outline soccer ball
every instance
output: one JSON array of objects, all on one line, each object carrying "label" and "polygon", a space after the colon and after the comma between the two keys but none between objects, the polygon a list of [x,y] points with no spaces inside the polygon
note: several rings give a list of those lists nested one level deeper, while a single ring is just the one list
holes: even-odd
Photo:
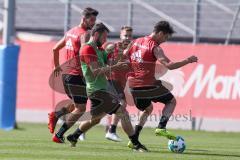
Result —
[{"label": "soccer ball", "polygon": [[168,149],[173,152],[176,153],[183,153],[186,148],[186,145],[184,140],[181,136],[177,136],[176,139],[177,140],[169,140],[168,143]]}]

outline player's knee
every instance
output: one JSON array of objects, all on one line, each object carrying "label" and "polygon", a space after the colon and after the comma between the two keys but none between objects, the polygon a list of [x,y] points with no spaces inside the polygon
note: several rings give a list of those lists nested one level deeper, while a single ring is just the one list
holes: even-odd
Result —
[{"label": "player's knee", "polygon": [[153,110],[153,105],[151,105],[145,109],[144,112],[148,114],[151,114]]},{"label": "player's knee", "polygon": [[86,105],[84,104],[75,104],[75,111],[80,112],[85,112],[86,110]]},{"label": "player's knee", "polygon": [[118,110],[119,112],[123,114],[124,113],[128,113],[127,108],[126,110],[126,106],[122,105],[124,106],[120,106]]},{"label": "player's knee", "polygon": [[68,104],[66,108],[68,113],[70,113],[74,111],[75,109],[75,105],[72,103],[69,104],[69,106]]},{"label": "player's knee", "polygon": [[175,107],[177,103],[176,98],[174,97],[167,103],[170,104]]},{"label": "player's knee", "polygon": [[94,118],[92,119],[91,120],[91,124],[95,125],[100,123],[101,119],[99,118]]},{"label": "player's knee", "polygon": [[119,107],[117,111],[115,113],[119,118],[121,116],[123,112],[123,108],[121,107]]},{"label": "player's knee", "polygon": [[118,118],[122,118],[124,115],[128,114],[128,113],[125,107],[121,106],[122,107],[119,107],[115,114],[116,114]]},{"label": "player's knee", "polygon": [[84,114],[82,113],[85,113],[85,109],[76,108],[72,113],[80,116]]}]

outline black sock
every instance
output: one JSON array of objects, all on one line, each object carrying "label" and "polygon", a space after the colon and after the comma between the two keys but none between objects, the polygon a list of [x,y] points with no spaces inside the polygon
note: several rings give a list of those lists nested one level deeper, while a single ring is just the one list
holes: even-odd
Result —
[{"label": "black sock", "polygon": [[83,132],[78,128],[73,132],[75,133],[72,134],[75,139],[78,139],[79,137]]},{"label": "black sock", "polygon": [[134,145],[136,145],[140,143],[138,140],[138,138],[135,134],[131,136],[129,136],[129,138],[133,144]]},{"label": "black sock", "polygon": [[114,125],[111,125],[109,129],[109,132],[112,133],[116,133],[116,127],[118,126]]},{"label": "black sock", "polygon": [[66,123],[64,123],[56,134],[58,137],[63,137],[63,135],[69,128]]},{"label": "black sock", "polygon": [[168,121],[170,119],[168,117],[164,116],[162,116],[158,125],[158,128],[163,129],[165,129]]},{"label": "black sock", "polygon": [[135,128],[135,135],[137,136],[137,140],[138,138],[140,133],[143,127],[139,125],[136,125]]}]

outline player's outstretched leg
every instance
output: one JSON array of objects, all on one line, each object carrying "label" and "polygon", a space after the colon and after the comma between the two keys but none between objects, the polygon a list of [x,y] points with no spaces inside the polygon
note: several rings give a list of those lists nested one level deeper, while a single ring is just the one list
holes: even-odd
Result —
[{"label": "player's outstretched leg", "polygon": [[139,140],[137,135],[134,132],[134,130],[131,123],[128,111],[127,112],[126,107],[122,106],[120,106],[116,114],[120,117],[121,121],[122,127],[124,131],[128,136],[132,145],[133,146],[129,147],[135,151],[144,152],[148,152],[148,150],[145,146],[141,144]]},{"label": "player's outstretched leg", "polygon": [[82,122],[78,128],[74,131],[75,132],[67,136],[67,140],[71,143],[71,147],[75,147],[80,135],[83,135],[81,134],[85,133],[91,128],[101,122],[99,121],[106,115],[104,114],[97,116],[93,116],[92,115],[91,120],[86,121]]},{"label": "player's outstretched leg", "polygon": [[155,131],[155,134],[158,136],[163,136],[169,139],[174,140],[176,139],[176,136],[172,133],[167,130],[166,127],[168,121],[170,116],[171,116],[175,108],[176,104],[176,100],[175,98],[171,98],[173,99],[169,101],[169,102],[165,104],[165,108],[164,106],[162,113],[162,116],[160,120],[159,124]]}]

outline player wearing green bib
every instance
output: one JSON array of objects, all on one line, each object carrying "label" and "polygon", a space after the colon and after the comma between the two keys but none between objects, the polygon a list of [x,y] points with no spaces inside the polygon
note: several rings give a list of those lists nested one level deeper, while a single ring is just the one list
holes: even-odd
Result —
[{"label": "player wearing green bib", "polygon": [[75,146],[80,135],[88,130],[95,125],[99,123],[102,118],[107,114],[115,113],[119,115],[123,129],[133,144],[133,149],[138,151],[143,152],[147,151],[146,147],[141,144],[138,139],[134,132],[127,110],[119,104],[119,99],[118,101],[117,96],[107,90],[108,84],[106,76],[110,74],[111,71],[120,71],[128,67],[127,62],[119,62],[112,66],[107,66],[107,53],[101,47],[106,41],[109,30],[103,23],[97,23],[93,28],[91,33],[91,37],[89,42],[81,48],[80,52],[81,68],[82,66],[83,75],[86,81],[86,87],[88,98],[91,100],[90,119],[80,124],[79,128],[72,134],[70,134],[67,138],[70,142],[72,146]]},{"label": "player wearing green bib", "polygon": [[[85,76],[86,83],[86,87],[88,96],[89,96],[94,92],[100,90],[106,90],[107,88],[107,80],[105,74],[99,74],[96,76],[93,74],[91,68],[89,67],[89,63],[92,61],[97,61],[99,65],[99,67],[104,67],[106,66],[107,58],[107,54],[105,50],[100,47],[97,47],[95,43],[93,42],[88,42],[83,48],[82,50],[83,54],[81,57],[81,61],[82,63],[81,65],[82,69],[84,78]],[[87,54],[87,55],[85,54],[86,52]]]}]

